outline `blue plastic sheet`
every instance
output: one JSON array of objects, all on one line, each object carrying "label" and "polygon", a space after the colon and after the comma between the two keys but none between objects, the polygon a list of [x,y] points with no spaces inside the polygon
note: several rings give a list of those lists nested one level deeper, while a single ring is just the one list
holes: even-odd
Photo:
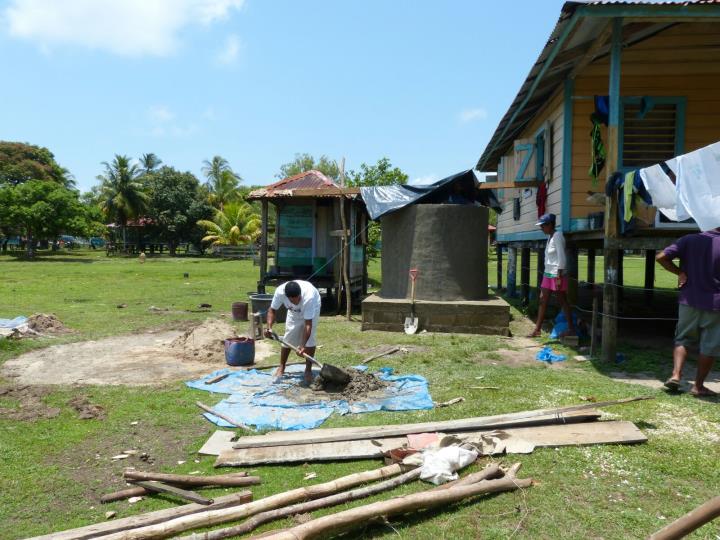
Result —
[{"label": "blue plastic sheet", "polygon": [[[391,384],[380,393],[375,393],[365,401],[355,401],[351,403],[343,399],[326,401],[300,402],[292,399],[292,390],[300,386],[303,380],[304,366],[288,366],[285,377],[276,383],[272,371],[249,370],[245,371],[235,371],[225,368],[214,372],[200,379],[186,383],[188,387],[230,395],[212,408],[247,425],[254,426],[260,430],[291,430],[310,429],[320,426],[334,411],[340,414],[359,413],[383,410],[394,411],[432,409],[433,403],[426,378],[418,375],[394,376],[391,368],[379,369],[379,378]],[[231,427],[229,423],[207,412],[204,417],[219,426]],[[209,385],[204,382],[227,372],[227,377],[219,382]],[[367,366],[357,366],[357,370],[366,370]]]},{"label": "blue plastic sheet", "polygon": [[[554,326],[552,331],[550,334],[550,338],[555,340],[560,338],[561,335],[568,330],[568,325],[564,313],[560,310],[554,321]],[[578,337],[582,338],[587,336],[584,325],[580,325],[576,313],[572,311],[572,316],[574,327],[576,330]]]},{"label": "blue plastic sheet", "polygon": [[566,356],[564,354],[560,354],[554,353],[550,347],[545,347],[539,351],[536,356],[536,360],[549,363],[561,362],[566,360]]},{"label": "blue plastic sheet", "polygon": [[19,316],[12,319],[0,319],[0,328],[14,329],[26,323],[28,319],[23,316]]}]

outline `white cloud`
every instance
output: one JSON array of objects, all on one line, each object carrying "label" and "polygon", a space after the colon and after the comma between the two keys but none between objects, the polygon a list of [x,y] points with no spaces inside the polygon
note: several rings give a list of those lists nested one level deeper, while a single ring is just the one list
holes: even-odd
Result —
[{"label": "white cloud", "polygon": [[175,115],[170,109],[165,106],[161,105],[157,105],[149,108],[148,112],[148,116],[152,122],[159,123],[163,123],[168,122],[174,120]]},{"label": "white cloud", "polygon": [[436,174],[431,174],[423,176],[412,179],[409,183],[412,185],[424,185],[431,184],[440,179]]},{"label": "white cloud", "polygon": [[231,12],[242,7],[245,0],[16,0],[11,0],[10,4],[2,13],[3,24],[10,36],[30,41],[46,52],[56,45],[74,45],[107,51],[124,56],[165,56],[174,52],[179,46],[179,34],[182,29],[193,24],[208,24],[228,17]]},{"label": "white cloud", "polygon": [[479,120],[483,120],[487,118],[488,115],[486,110],[483,108],[474,108],[470,109],[465,109],[460,113],[459,118],[462,123],[467,123]]},{"label": "white cloud", "polygon": [[239,37],[235,34],[231,34],[226,39],[222,49],[217,55],[216,58],[217,63],[221,65],[230,65],[235,64],[240,54],[242,45]]}]

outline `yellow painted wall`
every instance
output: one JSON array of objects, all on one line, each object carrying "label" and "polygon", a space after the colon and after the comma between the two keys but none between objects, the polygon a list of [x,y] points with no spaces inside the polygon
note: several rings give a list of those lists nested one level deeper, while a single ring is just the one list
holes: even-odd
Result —
[{"label": "yellow painted wall", "polygon": [[[687,97],[685,125],[685,153],[720,140],[720,23],[682,23],[642,42],[622,49],[621,96],[670,96]],[[590,212],[602,211],[602,207],[588,203],[586,191],[602,191],[606,170],[603,171],[599,186],[593,186],[588,173],[590,162],[590,115],[595,108],[592,100],[575,99],[573,111],[573,145],[571,218],[587,217]],[[606,95],[608,91],[609,57],[591,63],[575,80],[574,96]],[[652,222],[654,210],[643,215],[646,221]]]}]

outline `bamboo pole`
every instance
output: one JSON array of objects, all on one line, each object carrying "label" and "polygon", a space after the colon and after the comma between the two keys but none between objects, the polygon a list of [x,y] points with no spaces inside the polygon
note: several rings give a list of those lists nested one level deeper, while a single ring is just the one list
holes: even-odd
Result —
[{"label": "bamboo pole", "polygon": [[720,496],[717,496],[700,506],[653,534],[649,536],[648,540],[674,540],[682,538],[707,523],[720,516]]},{"label": "bamboo pole", "polygon": [[196,405],[205,411],[218,417],[226,421],[235,427],[239,427],[248,431],[254,431],[250,427],[219,412],[197,400]]},{"label": "bamboo pole", "polygon": [[252,493],[246,490],[234,494],[218,497],[212,505],[208,506],[196,504],[191,504],[155,511],[133,516],[103,522],[33,538],[32,540],[87,540],[117,532],[149,525],[186,515],[235,506],[252,501]]},{"label": "bamboo pole", "polygon": [[[345,212],[345,196],[340,194],[340,213],[342,232],[342,240],[343,258],[342,273],[345,291],[346,309],[346,316],[347,320],[351,320],[352,298],[352,293],[348,274],[349,258],[349,244],[347,222]],[[340,176],[341,174],[340,182],[342,187],[345,187],[344,158],[342,158]]]},{"label": "bamboo pole", "polygon": [[218,540],[246,534],[266,523],[290,516],[312,512],[320,509],[338,505],[375,495],[412,481],[418,478],[421,472],[421,468],[416,468],[398,476],[369,486],[335,494],[327,497],[284,507],[258,514],[239,525],[203,533],[195,534],[183,538],[179,540]]},{"label": "bamboo pole", "polygon": [[181,532],[200,527],[206,527],[246,518],[256,514],[309,499],[321,498],[364,483],[395,476],[401,473],[402,469],[400,465],[395,464],[389,466],[353,474],[346,476],[321,484],[299,488],[264,498],[244,505],[180,517],[169,521],[105,536],[102,540],[134,540],[154,538],[167,538]]},{"label": "bamboo pole", "polygon": [[322,517],[274,534],[261,536],[265,540],[304,540],[314,538],[328,538],[337,533],[347,531],[364,524],[371,520],[418,510],[424,510],[449,505],[464,499],[482,494],[495,493],[529,487],[532,483],[532,479],[517,479],[511,476],[507,476],[497,480],[486,480],[473,484],[456,487],[445,490],[429,490],[422,492],[378,502]]}]

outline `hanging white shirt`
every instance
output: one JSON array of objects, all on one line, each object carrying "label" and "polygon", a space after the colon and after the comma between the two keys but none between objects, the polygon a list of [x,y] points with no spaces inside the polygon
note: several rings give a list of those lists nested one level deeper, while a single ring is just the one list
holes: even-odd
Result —
[{"label": "hanging white shirt", "polygon": [[559,270],[565,270],[566,266],[565,241],[562,231],[555,231],[553,235],[548,240],[545,250],[545,265],[544,272],[556,278]]}]

